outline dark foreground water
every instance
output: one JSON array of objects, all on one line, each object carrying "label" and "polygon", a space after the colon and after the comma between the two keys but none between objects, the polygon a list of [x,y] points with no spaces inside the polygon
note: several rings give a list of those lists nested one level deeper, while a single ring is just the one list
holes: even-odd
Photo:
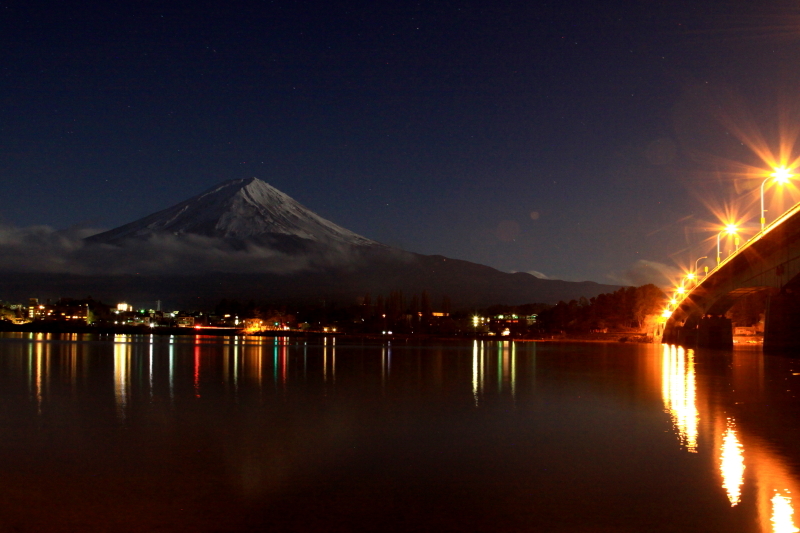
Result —
[{"label": "dark foreground water", "polygon": [[330,338],[320,342],[291,339],[7,334],[0,336],[0,532],[11,531],[335,531],[796,532],[800,523],[800,401],[800,361],[748,351],[697,352],[657,345],[464,342],[435,345],[361,344]]}]

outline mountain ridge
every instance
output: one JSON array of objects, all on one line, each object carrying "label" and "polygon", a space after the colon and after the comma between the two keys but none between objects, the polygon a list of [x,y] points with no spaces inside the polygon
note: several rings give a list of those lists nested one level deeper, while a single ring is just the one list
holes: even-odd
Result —
[{"label": "mountain ridge", "polygon": [[256,178],[248,178],[227,181],[175,205],[119,227],[87,238],[89,242],[112,244],[134,238],[145,238],[158,233],[177,235],[193,234],[236,241],[253,241],[273,243],[281,239],[293,238],[306,241],[353,246],[384,246],[321,217],[281,191]]},{"label": "mountain ridge", "polygon": [[49,270],[17,270],[12,275],[0,276],[0,291],[8,298],[36,296],[42,298],[90,294],[101,298],[137,301],[160,300],[186,306],[222,299],[293,301],[325,300],[350,304],[366,294],[379,295],[399,290],[411,295],[425,291],[433,298],[448,297],[455,308],[479,307],[494,304],[556,303],[616,291],[620,286],[537,278],[527,273],[506,273],[486,265],[438,255],[424,255],[384,245],[328,221],[263,181],[251,178],[224,182],[182,202],[122,226],[89,237],[78,243],[67,243],[51,261],[43,264],[37,250],[30,265]]}]

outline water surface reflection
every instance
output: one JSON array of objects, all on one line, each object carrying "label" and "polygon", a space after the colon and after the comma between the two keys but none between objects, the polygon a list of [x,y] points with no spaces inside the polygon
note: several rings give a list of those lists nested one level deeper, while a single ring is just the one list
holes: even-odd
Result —
[{"label": "water surface reflection", "polygon": [[662,394],[665,406],[669,413],[678,432],[681,444],[691,453],[697,452],[697,446],[699,415],[696,403],[696,387],[694,350],[672,345],[664,345],[662,379]]},{"label": "water surface reflection", "polygon": [[[732,386],[720,390],[711,386],[701,387],[707,397],[698,401],[698,377],[695,370],[696,356],[693,350],[664,344],[662,359],[662,394],[665,407],[670,414],[681,445],[690,453],[702,451],[697,442],[701,438],[700,421],[704,419],[710,421],[705,426],[711,434],[705,438],[717,451],[720,481],[732,508],[742,503],[753,506],[761,531],[778,533],[799,531],[795,519],[796,504],[791,496],[797,489],[797,473],[792,467],[796,463],[769,441],[767,436],[739,428],[736,419],[737,406],[746,403],[762,403],[771,417],[780,414],[773,412],[780,407],[764,402],[764,356],[757,352],[743,350],[727,354],[709,352],[707,363],[720,364],[719,358],[723,357],[727,372],[723,373]],[[775,377],[787,374],[786,366],[795,364],[791,359],[769,358],[781,365]],[[714,394],[732,393],[730,398],[712,398]],[[750,485],[747,496],[743,496],[743,486]],[[706,378],[721,376],[711,373]]]},{"label": "water surface reflection", "polygon": [[6,528],[32,531],[53,529],[135,531],[158,529],[174,531],[424,530],[793,532],[797,529],[797,417],[800,407],[794,395],[800,369],[795,360],[746,351],[726,352],[697,351],[671,346],[476,341],[421,345],[393,342],[371,344],[339,338],[120,336],[6,334],[0,337],[0,470],[6,483],[0,489],[0,512]]}]

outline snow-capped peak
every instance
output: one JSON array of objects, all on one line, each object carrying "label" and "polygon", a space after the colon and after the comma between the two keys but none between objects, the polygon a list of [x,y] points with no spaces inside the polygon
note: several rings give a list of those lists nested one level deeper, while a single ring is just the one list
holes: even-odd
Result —
[{"label": "snow-capped peak", "polygon": [[247,178],[228,181],[174,206],[118,228],[94,236],[89,239],[96,242],[116,242],[130,238],[142,238],[156,233],[178,235],[190,234],[241,241],[254,241],[272,238],[293,238],[324,243],[364,246],[379,245],[375,241],[362,237],[323,218],[306,208],[289,196],[257,178]]}]

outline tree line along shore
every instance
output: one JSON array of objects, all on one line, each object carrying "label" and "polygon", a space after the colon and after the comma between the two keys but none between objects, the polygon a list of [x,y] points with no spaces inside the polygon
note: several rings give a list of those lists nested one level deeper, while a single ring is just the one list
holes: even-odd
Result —
[{"label": "tree line along shore", "polygon": [[514,306],[494,305],[480,309],[453,309],[446,295],[434,304],[426,291],[408,296],[397,290],[374,298],[367,294],[348,305],[324,301],[293,305],[223,299],[211,309],[164,311],[158,305],[156,309],[135,308],[127,303],[108,304],[88,297],[83,299],[62,298],[54,302],[32,299],[26,304],[0,303],[0,330],[26,332],[189,334],[313,335],[330,334],[370,336],[503,337],[524,339],[646,340],[666,301],[666,295],[653,284],[636,287],[623,287],[614,292],[553,305],[534,303]]}]

